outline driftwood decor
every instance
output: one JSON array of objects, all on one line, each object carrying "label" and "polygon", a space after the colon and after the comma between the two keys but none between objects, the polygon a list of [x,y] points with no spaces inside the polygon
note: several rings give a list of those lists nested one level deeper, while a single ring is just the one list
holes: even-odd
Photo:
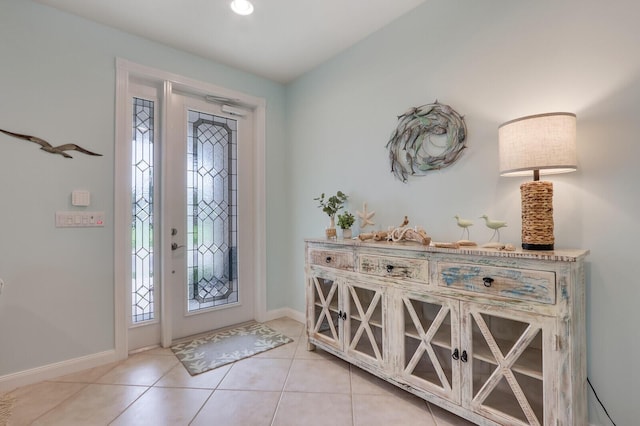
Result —
[{"label": "driftwood decor", "polygon": [[368,240],[381,241],[399,242],[402,241],[414,241],[426,246],[430,245],[431,239],[424,230],[423,228],[419,227],[412,228],[408,227],[409,221],[408,217],[406,215],[401,225],[397,227],[389,227],[389,231],[380,231],[369,233],[362,233],[357,237],[362,241]]},{"label": "driftwood decor", "polygon": [[403,114],[398,117],[399,123],[386,146],[388,148],[391,165],[391,170],[399,180],[406,182],[409,175],[422,175],[429,171],[441,169],[450,165],[456,161],[464,150],[467,130],[463,117],[447,105],[440,104],[436,99],[435,103],[411,108]]},{"label": "driftwood decor", "polygon": [[65,152],[66,151],[74,150],[92,156],[102,156],[102,154],[95,153],[85,149],[75,144],[70,143],[54,147],[48,142],[40,138],[33,136],[11,132],[6,130],[0,129],[0,132],[13,137],[39,144],[41,147],[40,149],[53,154],[58,154],[66,158],[73,158],[72,156]]}]

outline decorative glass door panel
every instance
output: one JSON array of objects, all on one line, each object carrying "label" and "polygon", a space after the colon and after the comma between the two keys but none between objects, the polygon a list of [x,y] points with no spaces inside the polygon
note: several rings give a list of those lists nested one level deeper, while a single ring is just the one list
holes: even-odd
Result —
[{"label": "decorative glass door panel", "polygon": [[460,398],[459,387],[459,360],[462,352],[459,347],[458,322],[458,302],[444,298],[419,297],[403,296],[402,301],[402,318],[404,322],[402,376],[413,385],[445,397],[455,402],[459,402]]},{"label": "decorative glass door panel", "polygon": [[157,237],[162,234],[159,217],[160,207],[159,199],[160,189],[157,178],[160,146],[158,115],[159,105],[156,91],[132,83],[127,98],[127,158],[129,173],[128,180],[130,208],[130,226],[127,230],[126,241],[130,246],[130,261],[127,270],[130,274],[129,301],[130,315],[127,332],[128,350],[132,351],[159,343],[162,317],[160,308],[161,292],[161,238]]},{"label": "decorative glass door panel", "polygon": [[472,358],[469,364],[473,380],[470,397],[472,409],[498,421],[516,425],[545,425],[543,378],[543,345],[544,323],[524,316],[517,319],[507,318],[471,307],[468,314]]},{"label": "decorative glass door panel", "polygon": [[242,117],[225,115],[220,105],[206,102],[188,95],[174,93],[171,104],[173,116],[183,120],[168,127],[166,156],[169,160],[164,174],[166,219],[171,225],[170,244],[171,249],[169,279],[171,288],[172,338],[177,339],[217,328],[248,321],[254,318],[254,311],[252,286],[255,281],[252,240],[253,230],[253,158],[251,150],[252,126],[252,112]]},{"label": "decorative glass door panel", "polygon": [[187,292],[189,312],[238,302],[237,273],[236,202],[236,120],[210,114],[188,110],[187,168]]},{"label": "decorative glass door panel", "polygon": [[384,362],[385,310],[383,293],[381,288],[349,282],[347,286],[348,314],[347,319],[348,323],[345,331],[347,338],[346,344],[349,354],[363,359],[368,362],[380,365]]},{"label": "decorative glass door panel", "polygon": [[132,256],[132,302],[131,325],[136,325],[146,321],[152,321],[156,319],[155,302],[156,298],[155,273],[155,245],[153,236],[155,228],[155,202],[154,167],[156,154],[155,149],[155,101],[133,96],[132,101],[133,112],[132,117],[132,180],[131,184],[132,232],[131,240]]},{"label": "decorative glass door panel", "polygon": [[313,301],[311,307],[313,314],[313,336],[326,342],[339,349],[341,348],[340,329],[339,324],[342,314],[339,308],[339,289],[338,282],[332,279],[324,278],[317,276],[313,276],[310,280],[309,284],[312,288],[313,296]]}]

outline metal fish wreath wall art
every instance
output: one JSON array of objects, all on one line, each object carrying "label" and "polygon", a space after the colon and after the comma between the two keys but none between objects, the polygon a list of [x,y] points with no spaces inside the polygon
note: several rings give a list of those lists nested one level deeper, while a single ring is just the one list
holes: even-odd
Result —
[{"label": "metal fish wreath wall art", "polygon": [[391,170],[400,181],[406,182],[409,175],[423,175],[432,170],[438,170],[453,164],[460,156],[465,147],[465,143],[467,131],[463,117],[449,106],[436,102],[432,104],[428,104],[417,107],[413,107],[398,117],[399,123],[386,146],[388,148],[391,165]]}]

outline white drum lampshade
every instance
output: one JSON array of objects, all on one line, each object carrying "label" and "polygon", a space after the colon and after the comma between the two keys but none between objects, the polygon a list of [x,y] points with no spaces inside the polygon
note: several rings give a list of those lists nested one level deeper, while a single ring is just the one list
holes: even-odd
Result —
[{"label": "white drum lampshade", "polygon": [[553,183],[539,181],[539,175],[571,172],[577,170],[576,137],[576,115],[572,113],[556,112],[523,117],[506,122],[499,127],[499,152],[500,174],[504,176],[533,176],[533,182],[527,182],[521,185],[522,207],[522,248],[532,250],[554,250],[553,197]]}]

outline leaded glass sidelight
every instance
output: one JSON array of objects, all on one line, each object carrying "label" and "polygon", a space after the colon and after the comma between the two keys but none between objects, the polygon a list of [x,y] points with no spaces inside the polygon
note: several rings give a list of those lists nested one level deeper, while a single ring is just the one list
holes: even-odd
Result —
[{"label": "leaded glass sidelight", "polygon": [[154,215],[154,187],[153,183],[154,163],[154,102],[149,100],[133,98],[132,137],[132,235],[132,323],[134,324],[155,319],[154,302],[154,249],[153,245]]},{"label": "leaded glass sidelight", "polygon": [[187,279],[189,312],[238,302],[237,273],[237,231],[236,227],[237,211],[236,155],[237,149],[237,121],[195,111],[188,111],[187,167]]}]

